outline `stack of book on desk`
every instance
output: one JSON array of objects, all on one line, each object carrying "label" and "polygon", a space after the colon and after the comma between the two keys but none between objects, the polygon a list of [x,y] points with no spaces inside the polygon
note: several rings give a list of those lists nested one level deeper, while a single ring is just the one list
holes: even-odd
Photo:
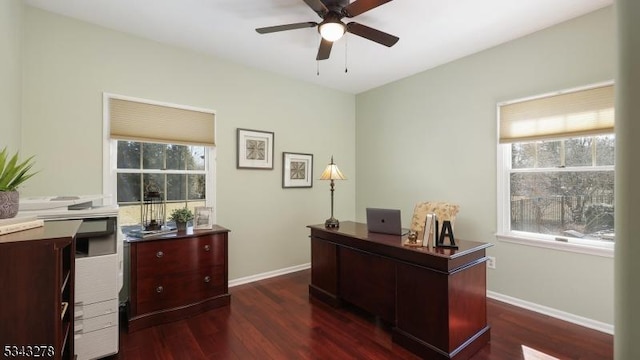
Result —
[{"label": "stack of book on desk", "polygon": [[165,234],[178,232],[176,228],[164,228],[160,230],[152,230],[148,231],[140,229],[135,229],[127,231],[126,234],[127,235],[134,238],[140,238],[138,239],[147,238],[163,235]]},{"label": "stack of book on desk", "polygon": [[3,235],[11,233],[30,229],[44,226],[44,221],[33,216],[29,216],[25,217],[17,217],[6,219],[0,219],[0,235]]}]

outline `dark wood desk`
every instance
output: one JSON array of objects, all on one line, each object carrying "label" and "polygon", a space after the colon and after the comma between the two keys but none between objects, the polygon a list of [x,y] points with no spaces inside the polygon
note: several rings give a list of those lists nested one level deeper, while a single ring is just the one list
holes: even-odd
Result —
[{"label": "dark wood desk", "polygon": [[312,274],[309,289],[310,296],[336,306],[347,302],[378,316],[393,325],[392,340],[426,359],[467,359],[490,341],[490,329],[487,323],[486,304],[486,250],[491,244],[456,239],[459,249],[421,247],[417,248],[403,246],[404,237],[367,232],[366,224],[353,222],[341,222],[339,229],[326,229],[323,224],[307,226],[311,229]]}]

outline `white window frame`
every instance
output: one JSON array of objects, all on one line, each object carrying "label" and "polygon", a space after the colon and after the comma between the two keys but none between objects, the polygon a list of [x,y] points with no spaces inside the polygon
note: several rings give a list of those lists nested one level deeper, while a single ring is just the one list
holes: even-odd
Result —
[{"label": "white window frame", "polygon": [[[110,99],[119,99],[189,110],[205,112],[216,114],[213,110],[192,107],[126,96],[108,93],[103,93],[103,194],[111,194],[110,203],[104,205],[117,205],[117,145],[118,139],[111,139],[109,135],[110,133],[110,117],[108,104]],[[216,166],[217,146],[205,146],[207,153],[207,162],[205,163],[207,184],[206,188],[205,201],[206,206],[216,209]],[[217,211],[213,211],[213,222],[216,223],[216,219]]]},{"label": "white window frame", "polygon": [[[613,258],[615,244],[611,241],[588,240],[552,235],[539,234],[510,230],[510,183],[511,161],[511,144],[497,144],[497,229],[496,238],[500,241],[517,244],[571,252]],[[558,94],[554,92],[537,96],[498,103],[496,108],[498,133],[500,128],[500,107],[508,104]],[[567,91],[576,91],[614,83],[607,82],[573,89]],[[602,169],[592,167],[584,170],[595,170]]]}]

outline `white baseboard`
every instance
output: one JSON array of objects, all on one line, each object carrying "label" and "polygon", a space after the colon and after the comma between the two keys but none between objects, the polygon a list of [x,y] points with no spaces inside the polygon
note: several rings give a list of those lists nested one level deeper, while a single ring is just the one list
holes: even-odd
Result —
[{"label": "white baseboard", "polygon": [[303,264],[281,269],[263,273],[253,275],[241,278],[230,280],[228,286],[231,287],[249,283],[270,278],[283,275],[290,273],[299,271],[309,269],[311,264],[307,263]]},{"label": "white baseboard", "polygon": [[536,312],[569,322],[595,330],[613,335],[614,333],[614,325],[579,316],[552,308],[537,304],[491,291],[487,291],[487,297]]}]

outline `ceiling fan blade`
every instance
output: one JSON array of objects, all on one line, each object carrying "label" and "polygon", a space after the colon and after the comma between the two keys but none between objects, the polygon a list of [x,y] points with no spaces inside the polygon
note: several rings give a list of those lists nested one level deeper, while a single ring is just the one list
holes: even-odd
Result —
[{"label": "ceiling fan blade", "polygon": [[333,42],[325,40],[326,39],[322,38],[321,41],[316,59],[317,60],[325,60],[329,58],[333,43]]},{"label": "ceiling fan blade", "polygon": [[326,15],[329,11],[325,5],[321,0],[304,0],[305,3],[315,12],[322,18]]},{"label": "ceiling fan blade", "polygon": [[384,4],[393,0],[356,0],[343,8],[342,12],[344,16],[351,18]]},{"label": "ceiling fan blade", "polygon": [[399,39],[398,37],[389,34],[367,26],[355,22],[351,22],[347,24],[347,31],[351,33],[362,37],[380,44],[390,47],[397,43]]},{"label": "ceiling fan blade", "polygon": [[259,28],[255,29],[258,33],[263,34],[282,31],[314,27],[318,25],[317,23],[313,22],[303,22],[301,23],[297,23],[282,25],[267,27]]}]

